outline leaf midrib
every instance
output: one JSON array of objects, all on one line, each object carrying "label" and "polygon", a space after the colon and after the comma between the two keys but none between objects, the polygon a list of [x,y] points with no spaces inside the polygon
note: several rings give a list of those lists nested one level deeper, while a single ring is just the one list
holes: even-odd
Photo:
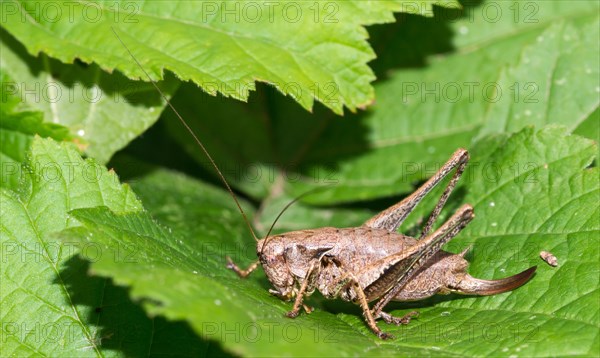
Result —
[{"label": "leaf midrib", "polygon": [[74,314],[73,318],[81,328],[90,344],[93,348],[97,356],[104,357],[104,356],[95,343],[87,326],[83,324],[81,317],[68,291],[60,272],[50,258],[51,256],[47,249],[46,243],[43,239],[41,234],[32,218],[28,209],[28,205],[21,200],[21,198],[15,198],[22,207],[26,215],[30,225],[34,232],[37,240],[43,248],[43,249],[46,254],[47,260],[50,266],[59,280],[59,285],[64,297],[71,308]]}]

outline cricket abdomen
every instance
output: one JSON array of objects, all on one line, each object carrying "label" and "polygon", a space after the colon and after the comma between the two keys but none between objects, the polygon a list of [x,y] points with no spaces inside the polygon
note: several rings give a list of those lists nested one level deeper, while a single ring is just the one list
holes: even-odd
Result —
[{"label": "cricket abdomen", "polygon": [[396,233],[391,233],[385,230],[365,227],[345,228],[327,228],[293,232],[284,234],[286,246],[301,246],[310,251],[326,250],[324,256],[335,258],[344,271],[354,274],[393,254],[400,252],[418,242],[413,238]]},{"label": "cricket abdomen", "polygon": [[[316,283],[319,290],[325,297],[330,298],[339,297],[348,301],[356,301],[356,292],[349,285],[343,285],[342,278],[352,276],[358,280],[361,288],[365,289],[371,284],[386,274],[386,259],[393,255],[404,251],[417,242],[414,238],[384,230],[363,227],[342,229],[323,229],[326,236],[333,240],[321,245],[331,247],[322,263]],[[394,297],[394,300],[403,301],[417,300],[429,297],[438,293],[446,293],[451,292],[446,288],[460,280],[469,263],[460,256],[441,251],[423,267],[407,283],[404,289]],[[370,301],[378,299],[381,294],[375,294],[366,298]],[[396,277],[389,277],[389,281],[394,281]]]}]

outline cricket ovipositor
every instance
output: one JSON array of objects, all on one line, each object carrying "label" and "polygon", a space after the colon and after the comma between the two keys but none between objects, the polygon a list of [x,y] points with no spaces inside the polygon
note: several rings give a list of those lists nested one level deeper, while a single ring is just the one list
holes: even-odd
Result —
[{"label": "cricket ovipositor", "polygon": [[[287,317],[296,317],[302,307],[309,313],[312,309],[303,304],[304,298],[317,290],[326,298],[339,298],[359,304],[369,328],[380,338],[390,337],[377,326],[376,320],[382,318],[386,323],[407,324],[417,312],[411,312],[403,317],[395,317],[382,310],[391,301],[407,301],[423,299],[433,295],[453,292],[476,295],[491,295],[515,289],[527,282],[536,270],[535,266],[513,276],[497,280],[484,280],[471,277],[466,271],[468,263],[464,258],[466,250],[459,254],[452,254],[441,250],[442,246],[458,234],[474,217],[473,208],[467,204],[462,206],[440,227],[432,232],[433,225],[466,166],[469,156],[467,150],[458,149],[438,172],[413,193],[398,203],[374,216],[359,227],[343,228],[328,227],[304,230],[269,236],[270,231],[264,239],[258,240],[239,202],[213,159],[192,130],[113,29],[115,35],[192,136],[208,159],[234,200],[257,244],[257,260],[246,270],[241,270],[227,257],[227,266],[235,271],[240,277],[245,277],[261,265],[274,288],[268,291],[284,300],[294,300],[293,308],[287,313]],[[424,197],[450,173],[455,171],[417,239],[400,234],[396,230]],[[368,303],[377,301],[371,309]]]}]

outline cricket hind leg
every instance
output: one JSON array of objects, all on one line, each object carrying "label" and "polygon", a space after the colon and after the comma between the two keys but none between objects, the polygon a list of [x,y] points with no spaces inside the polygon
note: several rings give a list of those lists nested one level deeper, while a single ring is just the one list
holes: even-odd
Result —
[{"label": "cricket hind leg", "polygon": [[398,203],[379,213],[368,220],[363,225],[367,227],[385,229],[391,232],[395,232],[402,223],[424,197],[430,192],[455,168],[457,169],[437,203],[423,229],[420,238],[424,237],[428,234],[446,202],[450,194],[464,171],[469,159],[468,151],[464,149],[458,149],[446,163],[441,167],[439,171],[414,192],[410,195]]},{"label": "cricket hind leg", "polygon": [[374,333],[381,339],[392,339],[395,337],[388,333],[384,332],[377,326],[375,317],[369,307],[367,298],[362,288],[356,278],[352,277],[350,281],[354,288],[360,306],[363,311],[363,315],[369,328]]},{"label": "cricket hind leg", "polygon": [[[413,278],[418,270],[426,265],[430,258],[434,256],[441,248],[446,243],[456,236],[474,217],[473,210],[470,205],[464,205],[438,229],[433,233],[417,243],[420,247],[416,250],[414,255],[399,262],[388,270],[392,274],[397,266],[399,269],[399,276],[392,286],[375,305],[372,312],[374,317],[379,318],[383,318],[382,313],[383,308],[404,288],[409,280]],[[376,282],[365,289],[369,291],[370,287],[378,283]],[[410,260],[407,265],[405,260]]]}]

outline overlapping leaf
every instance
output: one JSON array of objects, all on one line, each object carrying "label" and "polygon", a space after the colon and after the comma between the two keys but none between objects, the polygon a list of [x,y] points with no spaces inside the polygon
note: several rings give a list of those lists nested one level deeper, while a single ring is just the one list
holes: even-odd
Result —
[{"label": "overlapping leaf", "polygon": [[0,68],[0,96],[2,99],[2,106],[0,106],[0,162],[1,172],[0,187],[18,188],[22,173],[21,164],[25,159],[26,154],[29,150],[33,138],[36,134],[43,137],[49,137],[59,141],[68,140],[72,138],[67,128],[53,123],[43,123],[43,114],[39,112],[27,111],[23,112],[16,110],[20,103],[19,98],[11,93],[10,88],[7,84],[14,83],[8,75]]},{"label": "overlapping leaf", "polygon": [[164,69],[172,71],[181,79],[192,81],[211,94],[219,93],[239,99],[245,100],[257,81],[270,83],[283,93],[291,96],[305,108],[310,109],[315,98],[340,114],[346,105],[350,110],[370,105],[374,95],[370,82],[375,78],[366,63],[375,57],[366,40],[367,34],[362,25],[393,21],[392,11],[405,11],[415,13],[430,14],[432,2],[458,8],[456,1],[428,1],[416,2],[399,0],[379,1],[305,1],[286,3],[263,1],[228,1],[224,2],[204,1],[133,1],[109,3],[98,1],[83,3],[55,3],[3,0],[1,4],[6,21],[2,24],[33,53],[43,52],[68,64],[77,58],[87,63],[96,63],[108,72],[117,69],[130,78],[147,79],[117,38],[116,33],[155,79],[162,78]]},{"label": "overlapping leaf", "polygon": [[538,36],[535,44],[530,46],[523,52],[519,65],[508,69],[501,76],[497,83],[504,91],[509,90],[490,106],[486,114],[485,126],[480,133],[503,132],[513,132],[527,125],[535,125],[540,128],[546,124],[562,124],[572,132],[590,118],[600,105],[600,87],[598,86],[599,70],[596,64],[600,63],[600,53],[594,44],[600,43],[600,32],[597,26],[598,18],[577,28],[568,23],[560,22],[552,26]]},{"label": "overlapping leaf", "polygon": [[[282,316],[291,306],[267,294],[269,284],[261,273],[244,282],[223,267],[225,254],[244,265],[255,259],[254,244],[229,196],[223,191],[173,173],[129,162],[126,169],[139,177],[131,183],[150,212],[141,211],[140,203],[108,170],[49,140],[34,139],[32,158],[20,165],[35,133],[61,140],[70,138],[65,128],[49,122],[56,119],[73,133],[83,129],[90,145],[87,153],[104,160],[150,124],[163,105],[156,94],[136,102],[111,103],[127,93],[113,81],[126,78],[104,73],[100,68],[121,70],[130,78],[143,75],[110,32],[89,32],[85,29],[115,29],[156,79],[167,68],[209,90],[244,99],[256,80],[277,84],[280,91],[293,95],[287,76],[300,74],[301,62],[283,69],[257,66],[276,63],[297,54],[335,64],[310,63],[313,78],[301,80],[302,95],[294,98],[308,109],[314,97],[336,111],[369,103],[371,74],[364,62],[373,57],[360,25],[392,20],[392,11],[402,10],[400,1],[316,3],[337,5],[338,24],[325,24],[331,8],[319,7],[321,23],[288,25],[285,29],[306,28],[302,36],[283,32],[281,16],[269,24],[217,20],[236,18],[219,3],[209,28],[188,32],[204,19],[186,7],[192,2],[65,3],[1,1],[2,11],[12,21],[2,23],[34,53],[40,50],[69,63],[77,57],[100,66],[63,65],[44,56],[34,59],[2,31],[2,122],[0,127],[2,176],[0,241],[2,245],[0,355],[189,355],[234,353],[244,355],[592,355],[600,350],[598,223],[598,168],[588,168],[597,153],[597,146],[579,136],[598,139],[597,65],[598,57],[597,2],[491,2],[467,8],[465,19],[450,22],[440,7],[432,20],[405,15],[397,26],[374,29],[373,43],[380,57],[373,65],[382,82],[377,87],[378,103],[364,115],[341,119],[318,107],[314,119],[272,90],[260,91],[249,106],[202,96],[193,84],[182,89],[174,102],[187,119],[201,118],[192,124],[230,180],[241,191],[262,201],[253,223],[263,234],[280,208],[293,196],[316,186],[336,184],[308,197],[327,208],[297,204],[280,220],[277,231],[332,225],[355,226],[394,199],[336,207],[332,203],[377,198],[410,190],[416,180],[429,176],[458,146],[468,146],[474,157],[444,215],[465,201],[475,205],[477,218],[447,249],[456,252],[473,243],[471,274],[484,278],[500,278],[538,263],[538,273],[527,285],[511,293],[484,298],[441,298],[389,308],[398,314],[417,307],[423,314],[408,327],[381,325],[399,339],[381,343],[367,330],[358,307],[312,297],[317,311],[292,321]],[[58,82],[56,89],[68,92],[80,85],[109,97],[96,108],[80,96],[70,103],[31,100],[22,89]],[[237,63],[192,56],[202,45],[215,50],[214,38],[226,39],[217,45],[225,57],[243,53],[248,42],[276,50]],[[87,9],[84,18],[100,7],[101,21],[55,22],[50,9]],[[517,131],[527,125],[560,124],[566,126],[488,137],[493,132]],[[559,259],[559,268],[547,267],[538,257],[540,250],[551,250]],[[200,153],[184,131],[175,135],[193,154]],[[532,94],[521,84],[537,83],[536,103],[524,103]],[[433,30],[424,42],[407,41],[426,29]],[[423,206],[407,221],[412,226],[426,213]],[[426,12],[430,7],[407,9],[415,3],[404,2],[405,12]],[[306,53],[298,50],[314,44],[324,45]],[[211,2],[194,2],[213,12]],[[243,44],[230,52],[233,39]],[[111,276],[122,288],[99,276]],[[140,8],[142,17],[127,17]],[[192,42],[190,53],[179,49]],[[314,3],[299,4],[307,12]],[[473,144],[470,139],[477,135],[484,139]],[[213,73],[201,72],[205,63]],[[149,94],[147,85],[137,94]],[[24,8],[32,17],[21,18]],[[143,305],[132,304],[129,294]],[[254,210],[242,203],[251,217]],[[117,140],[111,135],[121,126]]]},{"label": "overlapping leaf", "polygon": [[[61,148],[50,139],[46,140],[37,138],[32,147],[32,160],[28,163],[32,174],[17,191],[1,190],[1,238],[3,250],[2,291],[3,354],[84,355],[100,354],[95,328],[87,322],[91,307],[76,303],[68,288],[69,283],[63,272],[64,265],[75,254],[75,248],[50,238],[51,234],[78,223],[66,212],[78,208],[106,205],[117,211],[140,210],[141,205],[128,188],[120,185],[115,175],[99,168],[90,161],[84,162],[74,149]],[[94,300],[101,306],[102,288],[96,281],[90,281],[89,287],[85,282],[79,282],[98,295]],[[52,332],[55,344],[42,332]],[[35,330],[36,334],[28,334],[29,330],[34,329],[36,322],[40,327]]]},{"label": "overlapping leaf", "polygon": [[[0,68],[7,77],[2,79],[2,106],[8,105],[9,97],[18,102],[15,106],[15,111],[42,111],[44,122],[67,127],[73,137],[77,137],[80,144],[85,153],[102,163],[107,162],[116,151],[122,148],[145,130],[158,119],[165,103],[153,86],[148,83],[130,80],[118,73],[108,74],[96,65],[89,66],[80,64],[65,65],[42,54],[37,57],[30,56],[23,46],[17,42],[4,30],[0,30]],[[173,92],[178,84],[172,77],[160,84],[167,95]]]},{"label": "overlapping leaf", "polygon": [[[125,290],[111,284],[110,280],[87,276],[88,261],[108,254],[104,247],[95,246],[77,247],[75,242],[61,242],[56,233],[65,228],[80,224],[67,212],[73,209],[103,205],[117,212],[140,211],[141,205],[127,186],[120,185],[116,175],[90,160],[83,161],[77,152],[65,144],[59,145],[51,140],[37,137],[33,142],[31,157],[21,169],[25,172],[12,190],[0,189],[0,242],[2,249],[0,271],[2,283],[0,287],[0,307],[2,326],[0,332],[0,355],[5,356],[101,356],[159,354],[165,353],[198,355],[206,350],[209,342],[201,342],[184,324],[172,324],[161,318],[149,319],[144,311],[132,303]],[[135,251],[135,247],[120,247],[122,257],[126,257]],[[83,258],[74,256],[79,251]]]}]

